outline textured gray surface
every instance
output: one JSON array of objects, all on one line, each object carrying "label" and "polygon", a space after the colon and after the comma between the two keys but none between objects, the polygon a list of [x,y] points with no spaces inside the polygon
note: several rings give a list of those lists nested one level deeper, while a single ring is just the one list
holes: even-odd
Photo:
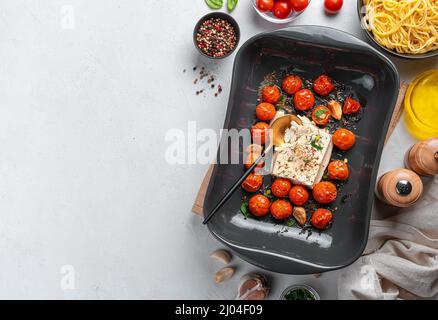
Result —
[{"label": "textured gray surface", "polygon": [[[233,263],[238,266],[238,276],[218,287],[210,279],[219,266],[206,257],[218,244],[189,210],[207,166],[198,165],[172,166],[164,163],[165,133],[170,128],[187,129],[187,120],[196,120],[198,128],[219,129],[222,125],[227,103],[233,57],[213,64],[199,56],[192,44],[192,29],[197,19],[209,11],[203,1],[83,0],[60,1],[5,0],[0,3],[0,247],[1,256],[0,298],[188,298],[192,299],[233,298],[239,276],[253,267],[236,259]],[[329,25],[361,36],[354,3],[347,2],[338,17],[325,17],[319,1],[312,1],[310,8],[294,23]],[[336,298],[337,272],[319,277],[272,275],[272,296],[277,297],[286,286],[297,282],[314,285],[323,298]],[[259,32],[279,27],[260,20],[250,6],[249,0],[241,0],[233,15],[240,24],[242,41]],[[381,167],[385,170],[401,165],[403,153],[413,141],[399,124],[383,155]],[[202,85],[193,86],[192,66],[203,64],[215,72],[225,91],[215,99],[211,90],[203,97],[194,94]],[[436,59],[415,62],[395,60],[403,79],[408,80],[421,71],[438,66]],[[75,290],[61,289],[61,267],[72,264],[75,271]],[[75,18],[74,29],[64,18],[72,7]]]}]

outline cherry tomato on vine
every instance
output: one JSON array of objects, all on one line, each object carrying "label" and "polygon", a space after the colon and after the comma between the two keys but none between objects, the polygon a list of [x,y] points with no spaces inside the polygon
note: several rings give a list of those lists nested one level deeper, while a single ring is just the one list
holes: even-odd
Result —
[{"label": "cherry tomato on vine", "polygon": [[354,133],[353,133],[349,130],[342,128],[336,130],[332,136],[332,140],[334,145],[341,150],[345,151],[350,149],[354,146],[356,138],[355,137]]}]

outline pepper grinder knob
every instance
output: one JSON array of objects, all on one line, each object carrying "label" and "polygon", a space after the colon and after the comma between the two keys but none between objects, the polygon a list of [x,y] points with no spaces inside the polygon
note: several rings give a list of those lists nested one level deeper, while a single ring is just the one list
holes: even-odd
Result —
[{"label": "pepper grinder knob", "polygon": [[397,182],[396,187],[396,192],[401,195],[405,196],[410,194],[412,190],[412,184],[407,180],[401,180]]}]

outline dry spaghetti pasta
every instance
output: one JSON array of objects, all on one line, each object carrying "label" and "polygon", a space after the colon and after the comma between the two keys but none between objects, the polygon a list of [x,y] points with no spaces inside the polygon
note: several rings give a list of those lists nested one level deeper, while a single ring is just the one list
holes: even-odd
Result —
[{"label": "dry spaghetti pasta", "polygon": [[364,0],[363,2],[366,7],[366,12],[363,20],[366,28],[371,31],[376,41],[383,46],[399,53],[412,54],[421,54],[438,49],[438,0]]}]

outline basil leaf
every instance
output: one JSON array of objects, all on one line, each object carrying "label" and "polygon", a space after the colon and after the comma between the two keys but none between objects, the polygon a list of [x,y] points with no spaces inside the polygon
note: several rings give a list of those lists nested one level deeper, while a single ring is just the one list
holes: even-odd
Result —
[{"label": "basil leaf", "polygon": [[212,9],[218,9],[222,8],[223,4],[223,0],[205,0],[206,4]]},{"label": "basil leaf", "polygon": [[315,111],[315,114],[314,114],[316,118],[322,119],[328,111],[324,109],[317,109],[319,110]]},{"label": "basil leaf", "polygon": [[232,12],[235,8],[237,6],[238,0],[227,0],[227,10],[230,12]]},{"label": "basil leaf", "polygon": [[315,139],[311,141],[312,148],[313,147],[316,149],[320,151],[324,148],[316,143],[316,139]]},{"label": "basil leaf", "polygon": [[247,200],[243,200],[241,204],[240,210],[242,213],[245,219],[247,219],[249,216],[249,211],[248,209],[249,205],[249,201]]}]

